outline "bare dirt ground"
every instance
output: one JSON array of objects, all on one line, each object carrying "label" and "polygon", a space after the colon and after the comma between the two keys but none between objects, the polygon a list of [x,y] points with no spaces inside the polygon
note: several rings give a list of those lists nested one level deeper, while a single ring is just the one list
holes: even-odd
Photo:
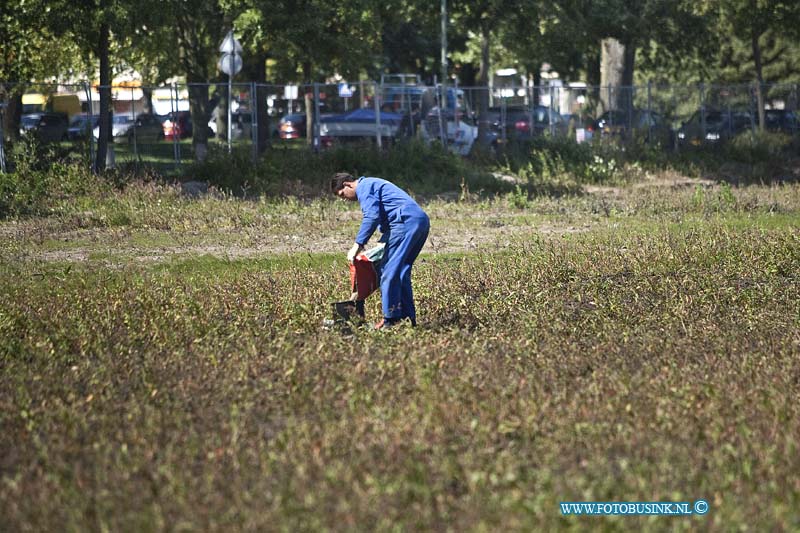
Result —
[{"label": "bare dirt ground", "polygon": [[[348,237],[338,233],[312,235],[282,234],[263,235],[256,241],[249,244],[203,244],[179,243],[169,246],[141,246],[120,241],[117,245],[78,246],[60,250],[25,251],[20,259],[61,262],[82,262],[106,256],[111,259],[115,256],[137,262],[159,262],[183,256],[199,256],[208,255],[221,258],[238,259],[287,254],[332,253],[345,251],[351,243]],[[430,235],[422,253],[433,254],[467,252],[482,249],[494,249],[508,246],[514,239],[527,235],[535,234],[549,236],[587,231],[591,225],[576,226],[572,225],[557,226],[552,224],[535,226],[519,223],[494,221],[484,225],[477,231],[468,227],[457,227],[446,223],[440,224],[434,219]],[[110,239],[110,234],[104,237],[97,231],[84,230],[83,234],[90,233],[100,242]]]},{"label": "bare dirt ground", "polygon": [[[143,224],[113,227],[74,224],[63,219],[34,219],[0,223],[0,241],[5,249],[0,256],[13,260],[55,262],[100,262],[110,266],[134,263],[155,263],[183,257],[208,255],[221,258],[236,259],[289,254],[336,253],[347,249],[360,221],[359,209],[336,211],[324,218],[315,216],[314,211],[294,213],[260,213],[254,208],[255,222],[247,224],[209,222],[202,227],[195,226],[193,217],[204,210],[184,203],[186,209],[196,209],[192,215],[178,216],[165,226]],[[432,220],[431,232],[422,254],[458,253],[505,248],[518,239],[528,237],[556,238],[565,234],[582,233],[608,223],[601,215],[592,214],[592,203],[605,205],[609,202],[624,203],[646,195],[659,197],[665,194],[684,194],[699,187],[711,188],[715,181],[689,178],[676,173],[662,173],[624,187],[588,186],[584,188],[584,196],[572,200],[554,199],[535,200],[532,208],[520,209],[503,202],[469,205],[451,201],[433,201],[426,206]]]}]

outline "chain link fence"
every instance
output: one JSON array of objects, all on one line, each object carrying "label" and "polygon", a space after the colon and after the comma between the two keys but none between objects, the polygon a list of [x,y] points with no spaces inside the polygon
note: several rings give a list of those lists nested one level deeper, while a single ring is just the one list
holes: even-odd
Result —
[{"label": "chain link fence", "polygon": [[[180,84],[147,88],[136,82],[111,85],[111,125],[108,164],[145,164],[175,170],[214,150],[246,152],[255,160],[267,146],[320,151],[351,142],[370,143],[386,150],[405,139],[419,138],[467,156],[476,144],[495,149],[527,143],[537,136],[571,139],[576,142],[647,143],[670,151],[721,146],[735,136],[756,132],[760,126],[758,85],[648,85],[628,87],[601,87],[579,84],[561,85],[490,87],[428,86],[412,75],[380,80],[319,84]],[[7,143],[20,137],[33,138],[41,143],[57,145],[92,162],[99,133],[100,87],[86,83],[68,84],[0,83],[0,170],[6,171]],[[762,85],[765,129],[798,138],[800,131],[798,116],[798,84]]]}]

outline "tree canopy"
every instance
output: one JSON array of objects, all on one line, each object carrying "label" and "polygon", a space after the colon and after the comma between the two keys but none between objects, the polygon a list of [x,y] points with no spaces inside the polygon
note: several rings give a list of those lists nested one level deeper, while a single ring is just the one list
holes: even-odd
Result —
[{"label": "tree canopy", "polygon": [[[234,25],[246,44],[253,80],[264,67],[253,63],[270,61],[269,74],[275,82],[323,81],[336,73],[349,79],[378,77],[382,72],[414,72],[430,80],[439,70],[439,3],[420,0],[355,0],[345,3],[328,0],[244,0],[175,0],[132,2],[121,0],[78,0],[74,1],[8,0],[0,9],[0,36],[4,45],[0,57],[0,79],[7,81],[34,81],[63,78],[80,70],[88,57],[98,61],[99,31],[108,27],[111,68],[134,68],[148,83],[157,84],[176,76],[191,82],[212,82],[217,76],[215,65],[219,40]],[[800,3],[773,0],[536,0],[448,0],[448,46],[451,71],[477,82],[485,55],[480,50],[482,37],[489,50],[489,59],[500,57],[534,79],[545,62],[566,77],[593,81],[601,38],[614,37],[627,46],[626,80],[651,79],[784,82],[797,80],[800,63]],[[95,80],[97,67],[85,77]]]}]

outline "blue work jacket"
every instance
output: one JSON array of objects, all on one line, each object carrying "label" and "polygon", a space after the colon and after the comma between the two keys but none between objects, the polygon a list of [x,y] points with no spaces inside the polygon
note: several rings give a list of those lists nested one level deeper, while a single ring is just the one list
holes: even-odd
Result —
[{"label": "blue work jacket", "polygon": [[355,242],[363,246],[368,242],[375,229],[379,227],[384,236],[391,232],[402,232],[404,221],[413,218],[428,218],[420,206],[404,191],[395,185],[383,179],[372,177],[360,177],[357,182],[356,193],[363,215],[362,223]]}]

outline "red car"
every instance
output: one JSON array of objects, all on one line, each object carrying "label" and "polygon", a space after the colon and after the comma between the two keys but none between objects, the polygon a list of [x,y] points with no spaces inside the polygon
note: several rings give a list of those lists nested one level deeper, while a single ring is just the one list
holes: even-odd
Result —
[{"label": "red car", "polygon": [[169,114],[167,118],[163,123],[164,138],[166,139],[172,140],[176,138],[181,139],[192,137],[192,128],[191,113],[188,111],[177,111],[179,112]]}]

